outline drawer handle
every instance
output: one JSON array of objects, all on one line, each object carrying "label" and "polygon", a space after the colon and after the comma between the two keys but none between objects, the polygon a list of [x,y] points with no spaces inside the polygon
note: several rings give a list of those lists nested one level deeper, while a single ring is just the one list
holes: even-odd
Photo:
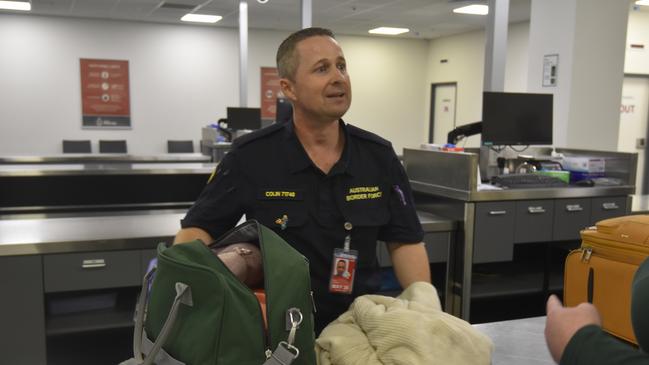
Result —
[{"label": "drawer handle", "polygon": [[603,203],[602,206],[604,210],[615,210],[619,209],[619,206],[614,202],[606,202],[608,203]]},{"label": "drawer handle", "polygon": [[101,268],[106,267],[106,263],[104,259],[87,259],[82,261],[82,268],[84,269]]},{"label": "drawer handle", "polygon": [[505,210],[501,210],[497,211],[490,211],[489,214],[490,215],[494,216],[499,215],[503,215],[507,214],[507,211]]},{"label": "drawer handle", "polygon": [[572,205],[566,205],[566,211],[571,212],[576,212],[583,211],[583,207],[582,207],[578,204],[574,204]]},{"label": "drawer handle", "polygon": [[546,212],[546,210],[541,206],[529,206],[528,208],[528,212],[531,214],[541,214]]}]

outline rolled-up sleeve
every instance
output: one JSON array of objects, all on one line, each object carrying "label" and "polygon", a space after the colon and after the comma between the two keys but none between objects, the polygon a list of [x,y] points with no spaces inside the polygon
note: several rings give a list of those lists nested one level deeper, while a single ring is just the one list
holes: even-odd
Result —
[{"label": "rolled-up sleeve", "polygon": [[381,227],[378,238],[385,242],[412,243],[417,243],[422,242],[424,234],[423,230],[415,209],[413,196],[409,181],[407,176],[405,170],[394,152],[389,165],[389,172],[388,176],[390,192],[388,205],[389,203],[390,218],[387,224]]}]

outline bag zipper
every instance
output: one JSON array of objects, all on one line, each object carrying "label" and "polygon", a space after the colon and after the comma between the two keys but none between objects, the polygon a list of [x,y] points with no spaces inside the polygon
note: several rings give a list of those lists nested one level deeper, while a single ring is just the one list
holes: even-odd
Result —
[{"label": "bag zipper", "polygon": [[[268,327],[267,329],[264,327],[262,304],[258,302],[260,313],[262,317],[261,327],[264,338],[266,350],[265,351],[266,360],[270,359],[272,354],[271,344],[270,337],[270,330],[271,322],[270,320],[269,295],[268,275],[266,274],[267,266],[266,261],[266,257],[264,253],[264,248],[261,242],[261,231],[260,224],[256,222],[258,244],[262,257],[262,262],[264,274],[264,290],[266,297],[266,307],[267,321]],[[250,288],[248,288],[251,292]]]},{"label": "bag zipper", "polygon": [[590,243],[588,246],[584,246],[579,249],[581,252],[581,262],[587,263],[589,262],[594,251],[599,256],[606,258],[633,264],[639,264],[648,256],[641,253],[621,247],[604,247]]}]

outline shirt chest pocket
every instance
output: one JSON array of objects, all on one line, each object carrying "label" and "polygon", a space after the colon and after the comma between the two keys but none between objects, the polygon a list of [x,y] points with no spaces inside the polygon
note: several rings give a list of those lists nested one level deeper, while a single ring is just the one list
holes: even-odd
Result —
[{"label": "shirt chest pocket", "polygon": [[283,229],[299,227],[305,225],[308,215],[302,189],[270,188],[258,189],[254,210],[254,218],[267,227],[273,229]]},{"label": "shirt chest pocket", "polygon": [[352,206],[348,205],[345,206],[345,219],[352,223],[351,238],[351,248],[359,251],[359,267],[364,268],[374,266],[375,262],[377,242],[381,230],[389,221],[390,215],[387,203],[382,204],[376,201],[365,204],[356,204]]}]

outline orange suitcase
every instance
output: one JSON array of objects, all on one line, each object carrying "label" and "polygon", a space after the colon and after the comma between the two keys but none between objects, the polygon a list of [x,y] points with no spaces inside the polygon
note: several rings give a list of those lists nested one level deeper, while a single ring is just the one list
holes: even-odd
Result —
[{"label": "orange suitcase", "polygon": [[649,215],[632,215],[599,221],[594,227],[581,231],[582,244],[580,248],[569,253],[566,259],[564,278],[564,305],[575,306],[583,302],[589,302],[595,305],[601,316],[603,329],[615,336],[637,344],[631,324],[631,286],[634,275],[638,267],[649,255]]}]

